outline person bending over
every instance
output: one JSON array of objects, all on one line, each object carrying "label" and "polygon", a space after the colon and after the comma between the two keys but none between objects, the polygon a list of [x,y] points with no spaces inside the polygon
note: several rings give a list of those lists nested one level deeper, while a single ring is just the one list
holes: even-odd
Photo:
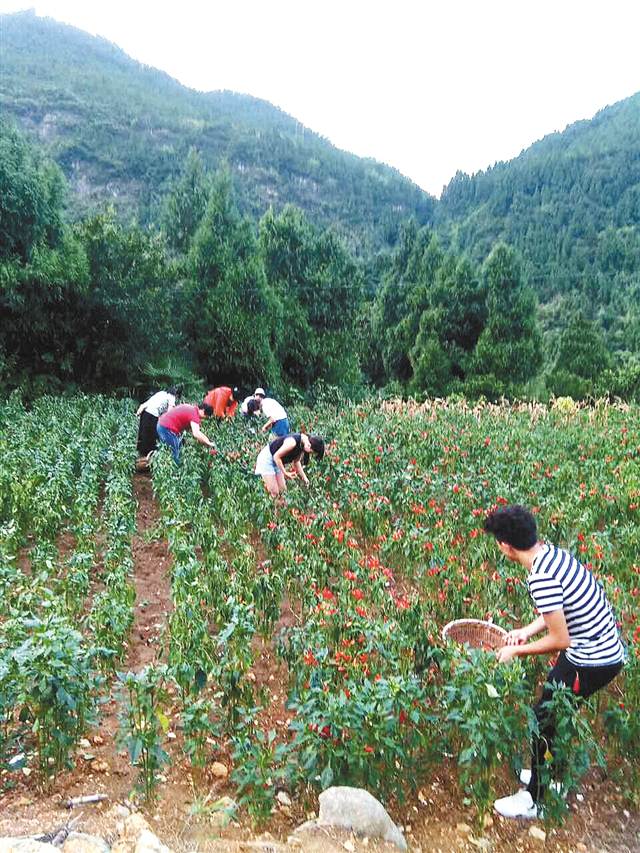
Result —
[{"label": "person bending over", "polygon": [[157,446],[157,423],[160,416],[165,412],[176,405],[176,400],[182,393],[181,386],[171,386],[165,390],[157,392],[139,406],[136,414],[139,419],[139,425],[137,443],[137,449],[140,456],[149,458]]},{"label": "person bending over", "polygon": [[230,418],[235,415],[238,405],[239,392],[237,387],[220,386],[209,390],[203,401],[212,407],[214,416],[219,419],[226,418]]},{"label": "person bending over", "polygon": [[[286,492],[286,479],[300,478],[306,487],[310,484],[303,468],[311,454],[322,460],[324,453],[324,440],[318,436],[301,433],[294,433],[289,435],[276,438],[263,448],[256,461],[255,474],[261,476],[267,490],[272,497],[276,498]],[[291,466],[292,470],[287,470],[287,466]]]},{"label": "person bending over", "polygon": [[[568,685],[578,696],[587,697],[608,684],[622,669],[626,657],[613,612],[603,588],[590,571],[566,550],[538,540],[536,521],[531,512],[523,506],[513,505],[494,510],[484,520],[484,531],[494,536],[502,555],[526,569],[529,593],[540,615],[529,624],[508,634],[505,645],[496,653],[500,662],[506,663],[515,657],[558,654],[557,661],[548,674],[546,683]],[[534,707],[540,733],[533,738],[531,772],[523,771],[520,779],[527,786],[514,795],[496,800],[494,808],[502,816],[516,818],[536,818],[545,792],[540,778],[547,751],[552,755],[555,725],[546,705],[552,697],[552,688],[545,686],[540,699]]]},{"label": "person bending over", "polygon": [[182,440],[182,433],[190,428],[193,436],[197,441],[215,451],[214,445],[200,429],[200,424],[203,418],[210,418],[213,414],[212,407],[206,403],[196,405],[182,404],[171,409],[160,417],[157,427],[157,432],[159,440],[170,447],[176,464],[180,463],[180,451]]}]

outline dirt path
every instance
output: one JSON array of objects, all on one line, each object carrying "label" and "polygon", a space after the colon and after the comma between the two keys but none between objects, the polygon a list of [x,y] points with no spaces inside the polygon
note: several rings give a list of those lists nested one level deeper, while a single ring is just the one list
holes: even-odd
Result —
[{"label": "dirt path", "polygon": [[153,494],[151,477],[147,474],[137,474],[134,479],[134,496],[138,504],[137,519],[137,532],[132,541],[136,596],[134,622],[130,636],[129,649],[125,663],[125,669],[136,671],[162,657],[163,651],[161,644],[162,636],[172,610],[170,575],[172,560],[165,540],[148,540],[148,534],[159,521],[159,512]]}]

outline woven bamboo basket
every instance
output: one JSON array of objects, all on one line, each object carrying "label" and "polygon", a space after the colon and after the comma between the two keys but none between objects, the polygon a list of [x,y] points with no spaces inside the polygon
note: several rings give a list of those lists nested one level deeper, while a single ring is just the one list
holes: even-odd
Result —
[{"label": "woven bamboo basket", "polygon": [[490,651],[500,648],[505,644],[506,630],[490,622],[476,619],[459,619],[449,623],[442,629],[442,636],[445,641],[451,641],[474,648]]}]

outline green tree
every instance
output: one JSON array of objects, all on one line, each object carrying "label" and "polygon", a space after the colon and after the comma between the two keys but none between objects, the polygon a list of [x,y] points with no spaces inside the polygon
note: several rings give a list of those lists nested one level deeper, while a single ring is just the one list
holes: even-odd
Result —
[{"label": "green tree", "polygon": [[252,222],[241,218],[232,200],[230,175],[224,171],[216,177],[204,217],[195,235],[189,257],[189,277],[184,294],[187,334],[200,371],[211,381],[253,382],[256,376],[271,384],[278,380],[278,370],[271,346],[275,320],[278,314],[278,305],[267,283]]},{"label": "green tree", "polygon": [[483,271],[487,290],[487,320],[474,352],[473,372],[489,381],[496,380],[496,386],[512,386],[524,383],[537,374],[542,362],[542,344],[536,316],[536,301],[532,290],[522,283],[519,263],[513,250],[504,244],[498,244],[493,250],[484,265]]},{"label": "green tree", "polygon": [[282,307],[277,348],[277,353],[285,377],[291,382],[307,387],[319,378],[333,384],[359,381],[358,356],[360,349],[355,340],[355,327],[360,313],[363,294],[363,273],[339,237],[330,229],[320,232],[313,228],[301,211],[288,205],[279,215],[267,211],[260,224],[260,245],[267,277]]},{"label": "green tree", "polygon": [[569,372],[584,379],[594,380],[605,370],[609,369],[612,364],[612,358],[606,346],[602,332],[594,322],[587,320],[581,312],[572,316],[561,336],[555,367]]},{"label": "green tree", "polygon": [[77,231],[87,254],[91,286],[86,298],[86,312],[78,329],[77,349],[82,358],[77,370],[83,381],[96,387],[111,387],[136,384],[146,362],[178,347],[178,331],[175,327],[173,285],[170,278],[164,241],[160,235],[146,232],[135,226],[126,228],[116,220],[114,210],[95,216],[78,226]]},{"label": "green tree", "polygon": [[164,203],[162,222],[170,247],[179,254],[186,254],[205,213],[210,190],[210,182],[201,157],[196,149],[190,148],[182,172],[174,183]]}]

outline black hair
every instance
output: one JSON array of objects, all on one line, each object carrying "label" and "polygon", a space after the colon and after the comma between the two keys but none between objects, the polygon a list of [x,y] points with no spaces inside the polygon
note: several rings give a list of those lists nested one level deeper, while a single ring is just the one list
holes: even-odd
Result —
[{"label": "black hair", "polygon": [[248,415],[252,415],[260,409],[260,405],[258,401],[254,399],[250,399],[247,404],[247,411]]},{"label": "black hair", "polygon": [[176,386],[171,386],[166,389],[167,393],[177,398],[182,395],[182,388],[181,384]]},{"label": "black hair", "polygon": [[518,550],[529,550],[537,543],[537,527],[535,519],[531,512],[526,507],[519,505],[510,505],[494,510],[487,515],[484,521],[484,531],[493,535],[497,541],[505,543]]},{"label": "black hair", "polygon": [[201,405],[200,403],[200,408],[204,411],[205,417],[211,417],[213,414],[213,407],[209,404],[205,402],[204,401]]},{"label": "black hair", "polygon": [[232,392],[232,396],[233,400],[240,402],[242,396],[238,387],[233,387]]},{"label": "black hair", "polygon": [[324,441],[320,436],[316,435],[309,436],[309,440],[312,450],[319,460],[323,458],[325,450],[325,446]]}]

